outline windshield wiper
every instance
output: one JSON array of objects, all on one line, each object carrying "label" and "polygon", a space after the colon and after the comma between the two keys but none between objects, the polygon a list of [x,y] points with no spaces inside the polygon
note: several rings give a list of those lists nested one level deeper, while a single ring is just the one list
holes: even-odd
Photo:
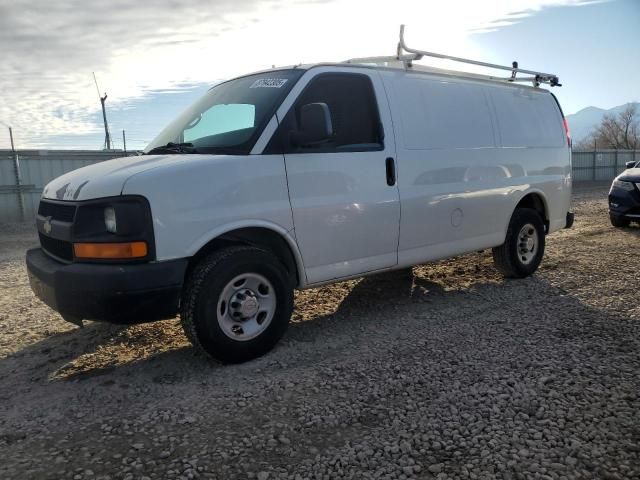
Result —
[{"label": "windshield wiper", "polygon": [[165,145],[156,147],[146,152],[147,155],[163,153],[178,154],[194,154],[199,153],[192,143],[179,143],[169,142]]}]

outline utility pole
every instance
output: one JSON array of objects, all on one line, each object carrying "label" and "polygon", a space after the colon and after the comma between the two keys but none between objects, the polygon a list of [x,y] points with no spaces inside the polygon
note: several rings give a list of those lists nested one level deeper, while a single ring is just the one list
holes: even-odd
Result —
[{"label": "utility pole", "polygon": [[14,170],[15,182],[17,193],[19,210],[20,214],[20,221],[24,223],[25,215],[24,200],[22,188],[22,182],[19,161],[19,157],[17,152],[15,149],[12,127],[8,126],[9,133],[14,166]]},{"label": "utility pole", "polygon": [[111,140],[109,131],[108,126],[106,114],[105,103],[107,99],[107,95],[105,91],[104,96],[101,96],[96,77],[95,72],[91,72],[93,73],[94,80],[99,98],[101,103],[105,133],[105,148],[110,151],[111,147]]},{"label": "utility pole", "polygon": [[9,126],[8,128],[10,136],[10,140],[12,152],[15,152],[15,149],[13,136],[12,131],[12,127]]},{"label": "utility pole", "polygon": [[125,156],[127,155],[126,138],[125,130],[123,128],[122,132],[123,144],[123,148]]}]

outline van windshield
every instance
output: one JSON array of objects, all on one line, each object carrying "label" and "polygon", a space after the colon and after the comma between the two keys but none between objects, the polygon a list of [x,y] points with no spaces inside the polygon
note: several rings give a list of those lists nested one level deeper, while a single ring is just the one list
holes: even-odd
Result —
[{"label": "van windshield", "polygon": [[209,153],[248,154],[277,108],[302,74],[303,70],[276,70],[239,78],[222,83],[212,88],[171,123],[145,148],[144,153]]}]

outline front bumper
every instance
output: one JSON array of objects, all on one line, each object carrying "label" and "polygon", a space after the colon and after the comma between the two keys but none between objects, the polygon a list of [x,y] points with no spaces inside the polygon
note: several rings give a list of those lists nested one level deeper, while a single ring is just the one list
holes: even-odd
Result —
[{"label": "front bumper", "polygon": [[67,264],[59,262],[46,255],[40,247],[27,251],[26,261],[30,284],[36,296],[68,320],[77,323],[83,319],[129,324],[175,317],[178,310],[180,296],[188,261],[184,259],[140,264],[100,264],[78,263]]},{"label": "front bumper", "polygon": [[640,221],[640,194],[637,190],[629,191],[618,188],[613,188],[610,192],[608,197],[609,209],[610,214],[619,217],[627,218],[634,221]]}]

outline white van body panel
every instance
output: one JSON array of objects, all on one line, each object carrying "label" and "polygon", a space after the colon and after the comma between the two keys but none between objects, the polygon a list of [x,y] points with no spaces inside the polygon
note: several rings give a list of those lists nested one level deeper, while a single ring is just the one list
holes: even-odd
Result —
[{"label": "white van body panel", "polygon": [[335,68],[324,67],[311,69],[301,78],[290,96],[290,100],[283,103],[277,114],[279,118],[284,118],[298,94],[314,79],[325,73],[355,73],[368,76],[372,83],[382,123],[389,133],[385,138],[384,150],[374,151],[285,154],[289,191],[298,245],[306,267],[306,277],[311,284],[394,267],[397,263],[398,229],[400,218],[399,194],[397,185],[387,186],[385,162],[387,157],[395,157],[395,147],[390,114],[383,85],[377,71],[352,68]]},{"label": "white van body panel", "polygon": [[125,181],[133,175],[154,168],[184,161],[180,156],[172,155],[147,155],[139,156],[118,158],[93,164],[74,170],[54,179],[45,186],[41,197],[56,200],[78,201],[120,195]]},{"label": "white van body panel", "polygon": [[[390,101],[397,141],[398,180],[402,209],[398,254],[399,266],[406,266],[471,251],[497,246],[503,243],[511,215],[519,201],[529,193],[539,193],[547,205],[550,231],[564,227],[571,194],[566,182],[570,177],[569,149],[563,131],[562,118],[553,98],[548,92],[519,86],[501,85],[495,86],[486,82],[399,71],[381,71]],[[528,118],[532,130],[540,130],[533,136],[525,134],[513,124],[514,109],[520,118]],[[530,104],[510,109],[502,105],[509,101]]]},{"label": "white van body panel", "polygon": [[122,194],[144,195],[151,205],[156,243],[157,260],[166,260],[191,256],[212,239],[233,229],[253,226],[269,228],[285,237],[292,246],[296,246],[292,236],[293,224],[287,189],[284,161],[282,155],[256,155],[236,156],[214,155],[175,155],[183,161],[133,175],[126,181]]}]

